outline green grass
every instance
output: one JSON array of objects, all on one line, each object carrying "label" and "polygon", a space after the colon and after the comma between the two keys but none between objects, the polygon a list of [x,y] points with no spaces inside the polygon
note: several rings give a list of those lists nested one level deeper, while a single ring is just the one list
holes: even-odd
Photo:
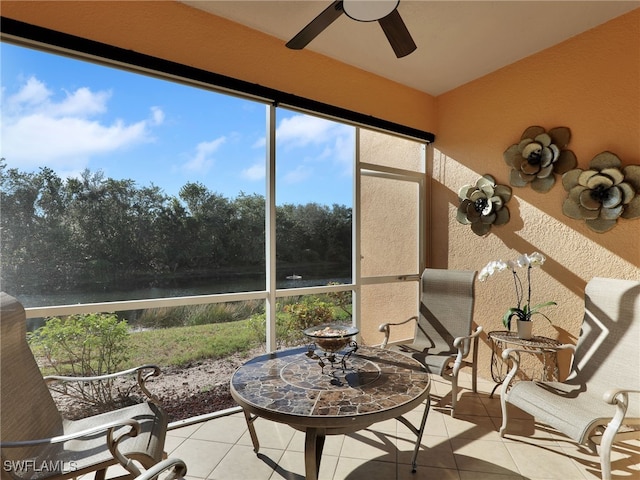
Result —
[{"label": "green grass", "polygon": [[[249,319],[218,323],[148,330],[131,333],[129,337],[128,361],[126,366],[131,367],[149,363],[161,366],[185,366],[193,362],[205,359],[216,359],[247,351],[265,342],[264,315],[256,315]],[[290,315],[280,314],[277,328],[278,336],[287,344],[303,339],[301,328]],[[345,321],[350,317],[338,309],[334,309],[334,321]]]},{"label": "green grass", "polygon": [[241,301],[213,304],[180,306],[176,307],[163,307],[144,310],[136,322],[137,325],[150,328],[162,328],[232,322],[248,318],[255,314],[264,313],[264,302],[256,300]]},{"label": "green grass", "polygon": [[149,363],[164,366],[184,366],[195,361],[206,359],[215,359],[224,357],[234,353],[247,351],[258,345],[259,341],[248,325],[248,320],[241,320],[232,322],[143,331],[131,333],[129,339],[130,346],[128,353],[130,357],[128,363],[130,367]]},{"label": "green grass", "polygon": [[[119,366],[119,370],[152,363],[161,367],[176,366],[183,367],[200,360],[224,358],[235,353],[246,352],[266,341],[265,316],[261,302],[250,301],[222,304],[154,309],[144,312],[142,325],[154,327],[147,330],[129,332],[126,342],[126,354]],[[310,325],[331,321],[347,321],[350,317],[348,311],[339,305],[345,301],[334,294],[301,299],[297,297],[286,299],[280,304],[276,322],[276,333],[281,345],[292,345],[303,340],[302,330]],[[45,359],[44,351],[41,345],[31,342],[31,348],[38,359]],[[42,368],[44,375],[56,373],[51,366],[46,365]],[[92,350],[92,361],[99,354]]]}]

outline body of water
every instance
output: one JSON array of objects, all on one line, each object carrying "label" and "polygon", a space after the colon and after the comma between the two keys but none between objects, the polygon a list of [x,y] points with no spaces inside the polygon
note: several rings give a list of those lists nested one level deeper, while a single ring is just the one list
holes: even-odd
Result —
[{"label": "body of water", "polygon": [[[133,300],[156,298],[169,298],[185,296],[226,293],[233,293],[265,290],[265,276],[247,276],[245,277],[195,281],[191,285],[159,287],[133,288],[129,289],[108,288],[80,291],[48,292],[33,294],[7,291],[10,295],[14,296],[26,307],[36,307]],[[340,283],[351,283],[351,277],[337,276],[314,278],[286,279],[294,273],[277,280],[277,289],[283,289],[326,285],[333,282]]]}]

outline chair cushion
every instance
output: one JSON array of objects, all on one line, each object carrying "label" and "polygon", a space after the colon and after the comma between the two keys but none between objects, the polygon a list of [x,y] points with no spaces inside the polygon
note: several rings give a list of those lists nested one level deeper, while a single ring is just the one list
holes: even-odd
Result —
[{"label": "chair cushion", "polygon": [[557,382],[542,382],[523,381],[517,383],[509,390],[507,397],[509,402],[533,416],[541,422],[551,426],[581,444],[585,444],[592,429],[598,425],[606,425],[615,413],[615,406],[606,403],[577,385],[570,385]]},{"label": "chair cushion", "polygon": [[[108,467],[117,463],[107,447],[105,431],[89,436],[40,449],[38,456],[24,459],[30,461],[23,463],[27,468],[11,472],[12,478],[36,480],[50,478],[62,479],[74,477]],[[163,410],[151,403],[143,403],[74,421],[64,420],[64,434],[69,434],[113,421],[132,418],[138,421],[141,427],[140,433],[135,437],[126,439],[121,442],[119,450],[128,457],[138,461],[146,468],[156,463],[162,459],[166,431],[168,420]]]},{"label": "chair cushion", "polygon": [[410,356],[425,366],[426,370],[430,373],[441,376],[445,373],[446,368],[455,358],[456,353],[451,353],[447,351],[441,352],[434,352],[433,349],[427,349],[421,350],[417,348],[415,344],[407,345],[400,344],[390,346],[389,349],[402,353],[402,354]]}]

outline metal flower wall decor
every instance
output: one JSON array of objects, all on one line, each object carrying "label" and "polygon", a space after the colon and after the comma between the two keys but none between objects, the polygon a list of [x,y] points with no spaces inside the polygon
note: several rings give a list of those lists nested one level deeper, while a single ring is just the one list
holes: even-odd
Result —
[{"label": "metal flower wall decor", "polygon": [[566,127],[557,127],[546,132],[544,128],[539,126],[531,126],[524,131],[519,142],[510,146],[503,154],[505,162],[511,167],[510,184],[517,187],[525,187],[530,184],[533,190],[543,193],[549,191],[555,184],[555,174],[562,174],[574,168],[577,163],[574,153],[570,150],[564,150],[571,138],[571,131]]},{"label": "metal flower wall decor", "polygon": [[619,157],[608,150],[597,155],[590,161],[589,169],[583,170],[578,168],[567,171],[562,178],[563,185],[569,196],[563,203],[563,213],[570,218],[581,220],[585,220],[586,225],[592,230],[599,233],[606,232],[615,226],[619,217],[629,219],[640,218],[640,165],[631,165],[621,168],[622,163]]},{"label": "metal flower wall decor", "polygon": [[509,210],[504,206],[511,198],[512,192],[510,187],[503,185],[497,185],[495,179],[490,175],[486,174],[476,181],[476,185],[465,185],[459,191],[458,195],[460,203],[457,212],[457,219],[460,223],[471,226],[472,231],[477,235],[483,236],[489,233],[492,225],[502,225],[508,222],[510,218]]}]

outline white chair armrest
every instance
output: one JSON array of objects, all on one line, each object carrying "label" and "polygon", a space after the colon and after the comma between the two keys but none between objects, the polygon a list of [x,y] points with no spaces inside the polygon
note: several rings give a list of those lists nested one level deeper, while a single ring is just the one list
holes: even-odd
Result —
[{"label": "white chair armrest", "polygon": [[137,477],[133,480],[156,480],[160,474],[171,471],[170,474],[163,478],[163,480],[171,480],[183,478],[187,472],[187,467],[184,461],[175,458],[171,458],[162,461],[153,466]]},{"label": "white chair armrest", "polygon": [[[111,454],[131,475],[136,476],[141,473],[135,462],[120,452],[118,448],[121,441],[127,437],[136,437],[140,431],[140,425],[135,419],[124,419],[106,423],[87,429],[70,434],[62,435],[48,438],[9,442],[1,442],[0,448],[12,448],[61,443],[71,440],[94,435],[106,430],[106,444]],[[122,427],[131,427],[123,430]]]},{"label": "white chair armrest", "polygon": [[113,379],[124,376],[136,374],[138,385],[145,395],[151,400],[157,403],[157,398],[147,390],[145,382],[150,378],[159,376],[161,372],[160,366],[148,364],[109,374],[95,376],[79,377],[54,375],[43,377],[46,384],[57,382],[64,383],[89,383]]},{"label": "white chair armrest", "polygon": [[470,334],[472,335],[456,337],[454,340],[453,345],[456,348],[460,350],[462,342],[466,340],[469,341],[479,336],[482,331],[483,331],[483,327],[482,326],[478,326],[475,331]]},{"label": "white chair armrest", "polygon": [[[457,376],[459,371],[462,367],[464,358],[465,358],[464,345],[465,342],[469,342],[473,339],[477,340],[479,335],[483,330],[482,326],[478,326],[477,328],[471,335],[458,337],[454,338],[453,347],[457,349],[457,353],[454,362],[452,370],[453,379],[455,377],[457,383]],[[474,355],[478,354],[477,353],[477,343],[474,349]],[[474,392],[476,387],[474,383]],[[469,350],[467,350],[468,355]],[[475,364],[475,358],[474,361]]]},{"label": "white chair armrest", "polygon": [[93,435],[105,431],[113,430],[120,427],[129,426],[128,436],[134,437],[139,433],[140,425],[135,419],[124,419],[110,422],[69,434],[46,438],[29,440],[15,441],[4,442],[0,443],[0,448],[13,448],[35,446],[37,445],[63,443],[71,440]]},{"label": "white chair armrest", "polygon": [[151,376],[157,376],[162,372],[159,366],[148,364],[150,365],[144,365],[113,373],[96,376],[88,376],[84,377],[74,376],[63,376],[53,375],[44,377],[44,380],[48,382],[52,381],[71,382],[87,382],[98,381],[116,378],[121,376],[130,375],[136,373],[140,375],[146,370],[150,369],[153,371],[144,376],[145,379]]},{"label": "white chair armrest", "polygon": [[620,400],[620,395],[631,393],[640,393],[640,390],[635,389],[613,388],[615,389],[610,389],[606,391],[603,395],[603,400],[607,403],[612,404],[617,404]]},{"label": "white chair armrest", "polygon": [[615,413],[613,417],[606,427],[599,440],[601,446],[600,450],[600,454],[602,469],[602,478],[607,479],[611,478],[611,451],[613,443],[616,438],[625,418],[629,403],[629,393],[640,393],[640,390],[633,389],[614,388],[606,391],[603,395],[603,400],[608,403],[615,405]]},{"label": "white chair armrest", "polygon": [[394,323],[389,322],[381,324],[378,329],[380,332],[384,333],[385,336],[381,345],[381,348],[385,348],[388,343],[390,335],[390,326],[399,326],[407,323],[411,321],[418,321],[418,316],[413,316],[402,322]]}]

